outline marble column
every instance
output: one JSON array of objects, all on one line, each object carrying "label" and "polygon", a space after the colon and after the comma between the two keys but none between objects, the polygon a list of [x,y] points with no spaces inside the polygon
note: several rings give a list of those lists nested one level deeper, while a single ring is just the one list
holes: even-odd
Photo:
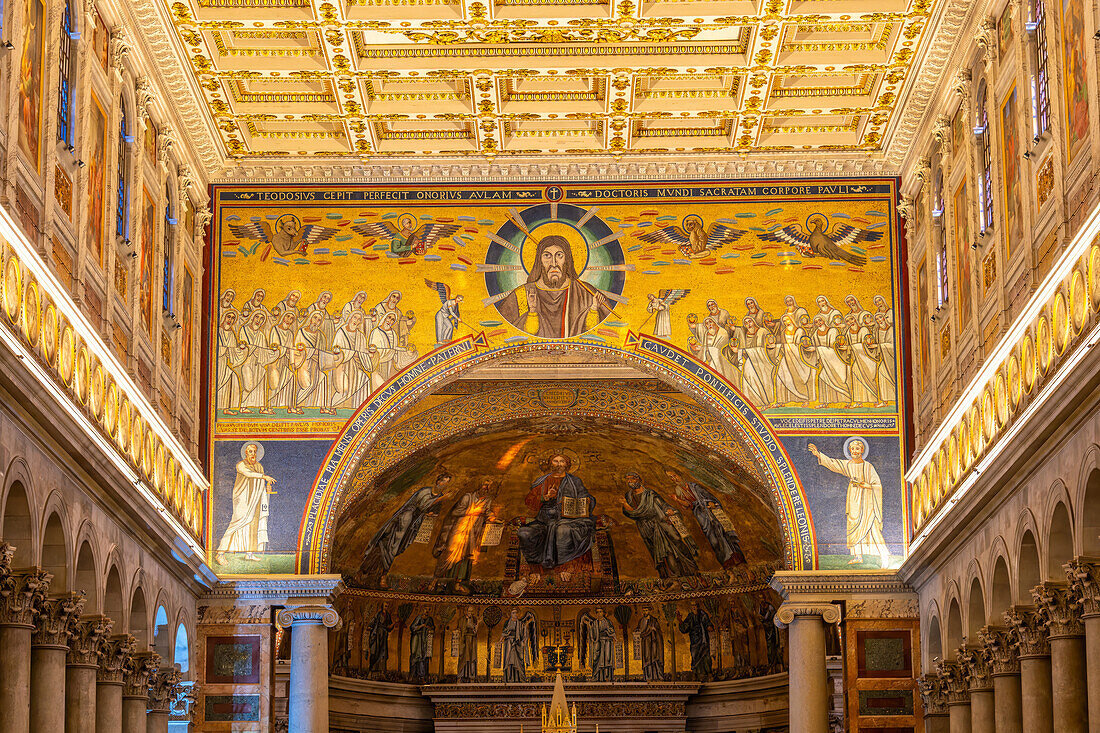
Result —
[{"label": "marble column", "polygon": [[1019,661],[1015,636],[1006,627],[986,626],[979,631],[979,638],[982,644],[983,654],[989,665],[993,681],[994,695],[994,713],[996,733],[1023,733],[1022,705]]},{"label": "marble column", "polygon": [[126,667],[122,695],[122,719],[124,733],[147,733],[147,712],[150,676],[159,669],[160,655],[152,651],[143,651],[132,654]]},{"label": "marble column", "polygon": [[99,615],[82,616],[74,623],[69,642],[65,686],[65,733],[94,733],[96,716],[96,677],[99,664],[100,645],[112,630],[113,622],[108,617]]},{"label": "marble column", "polygon": [[829,694],[825,660],[825,623],[836,624],[841,620],[840,606],[829,603],[801,602],[784,602],[775,616],[775,624],[781,628],[788,627],[789,672],[789,730],[807,733],[824,733],[828,732]]},{"label": "marble column", "polygon": [[939,662],[939,674],[943,689],[946,693],[949,719],[949,733],[971,733],[971,709],[968,670],[967,666],[958,660],[947,660]]},{"label": "marble column", "polygon": [[72,627],[83,609],[85,602],[84,593],[70,593],[40,600],[37,609],[36,628],[32,636],[30,701],[31,731],[63,731],[65,726],[65,709],[59,702],[63,700],[66,683],[66,661]]},{"label": "marble column", "polygon": [[1047,618],[1049,625],[1049,639],[1051,654],[1051,672],[1055,729],[1060,733],[1088,733],[1088,711],[1084,632],[1080,604],[1069,585],[1046,582],[1033,589],[1033,596],[1037,605]]},{"label": "marble column", "polygon": [[52,575],[37,569],[4,571],[5,576],[0,584],[0,733],[29,733],[30,725],[31,645],[38,605],[46,595]]},{"label": "marble column", "polygon": [[1065,566],[1068,578],[1080,604],[1085,633],[1087,680],[1088,716],[1091,731],[1100,731],[1100,562],[1094,562],[1084,558],[1080,558]]},{"label": "marble column", "polygon": [[958,649],[958,659],[966,667],[969,685],[972,733],[995,733],[994,703],[993,680],[990,667],[980,647],[964,646]]},{"label": "marble column", "polygon": [[924,674],[918,681],[918,687],[922,702],[925,733],[950,733],[950,722],[947,699],[947,694],[943,681],[938,674]]},{"label": "marble column", "polygon": [[151,675],[149,680],[147,733],[167,733],[171,705],[176,696],[176,692],[182,677],[179,671],[169,668],[162,668]]},{"label": "marble column", "polygon": [[329,730],[328,717],[328,630],[339,627],[340,619],[335,609],[329,604],[309,604],[288,607],[278,611],[277,620],[280,627],[291,627],[291,664],[288,694],[289,700],[289,730],[299,733],[325,733]]},{"label": "marble column", "polygon": [[1047,618],[1037,609],[1030,606],[1014,606],[1004,613],[1005,623],[1015,637],[1020,667],[1023,730],[1029,733],[1053,733],[1054,727],[1051,664]]},{"label": "marble column", "polygon": [[102,642],[100,650],[100,663],[97,674],[95,713],[95,733],[122,733],[123,729],[122,696],[127,667],[136,648],[136,639],[127,633],[109,637]]}]

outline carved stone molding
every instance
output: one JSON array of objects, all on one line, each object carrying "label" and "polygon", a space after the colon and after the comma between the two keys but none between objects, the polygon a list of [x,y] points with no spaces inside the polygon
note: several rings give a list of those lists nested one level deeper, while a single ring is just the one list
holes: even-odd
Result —
[{"label": "carved stone molding", "polygon": [[1080,604],[1083,619],[1100,616],[1100,564],[1078,558],[1064,567],[1070,585]]},{"label": "carved stone molding", "polygon": [[143,651],[131,655],[124,667],[124,680],[123,697],[148,698],[149,690],[150,676],[159,669],[160,657],[155,651]]},{"label": "carved stone molding", "polygon": [[986,17],[982,21],[979,31],[976,36],[975,39],[982,51],[983,64],[987,70],[992,66],[996,59],[998,54],[998,46],[997,23],[995,19],[991,17]]},{"label": "carved stone molding", "polygon": [[182,679],[182,675],[177,669],[163,668],[152,673],[149,678],[148,696],[149,702],[149,711],[154,712],[169,713],[177,697],[177,688]]},{"label": "carved stone molding", "polygon": [[137,109],[140,120],[144,123],[148,125],[149,115],[148,106],[152,103],[153,99],[152,89],[146,76],[138,77],[135,87],[135,96],[137,104]]},{"label": "carved stone molding", "polygon": [[923,708],[926,715],[939,716],[944,716],[948,714],[948,697],[943,678],[937,674],[924,674],[917,681],[918,689],[922,699]]},{"label": "carved stone molding", "polygon": [[959,69],[956,73],[951,82],[951,89],[964,99],[964,105],[969,98],[972,84],[971,71],[968,69]]},{"label": "carved stone molding", "polygon": [[792,602],[785,602],[780,606],[774,618],[775,625],[780,628],[787,628],[798,616],[819,616],[825,623],[836,624],[841,621],[841,611],[838,605],[830,603]]},{"label": "carved stone molding", "polygon": [[966,669],[971,692],[992,689],[992,671],[981,647],[963,645],[958,650],[957,654],[960,662]]},{"label": "carved stone molding", "polygon": [[1084,628],[1081,612],[1081,605],[1071,587],[1065,584],[1047,582],[1035,587],[1032,592],[1036,605],[1049,621],[1049,635],[1051,639],[1084,635]]},{"label": "carved stone molding", "polygon": [[1018,644],[1015,634],[1006,628],[995,626],[984,626],[978,632],[979,639],[982,645],[983,653],[990,667],[992,676],[1019,674],[1019,665]]},{"label": "carved stone molding", "polygon": [[128,35],[122,27],[118,27],[112,30],[110,37],[111,57],[111,63],[114,68],[120,72],[125,69],[131,49],[129,43]]},{"label": "carved stone molding", "polygon": [[820,571],[789,571],[783,570],[775,573],[770,583],[773,588],[787,599],[799,596],[812,596],[823,599],[847,596],[879,596],[888,594],[908,598],[916,598],[913,588],[899,578],[897,572],[892,570],[866,571],[855,573]]},{"label": "carved stone molding", "polygon": [[52,574],[36,569],[12,570],[9,575],[0,579],[0,625],[20,625],[33,628],[38,604],[47,594]]},{"label": "carved stone molding", "polygon": [[240,602],[262,602],[272,605],[330,605],[346,589],[339,575],[300,575],[265,579],[252,579],[225,581],[209,591],[200,599],[200,604],[217,605],[228,603],[235,605]]},{"label": "carved stone molding", "polygon": [[38,603],[36,618],[36,628],[31,640],[34,646],[47,646],[68,647],[73,628],[85,606],[85,596],[82,592],[41,599]]},{"label": "carved stone molding", "polygon": [[97,675],[97,682],[121,685],[125,682],[126,673],[130,660],[136,649],[137,641],[131,634],[119,634],[104,639],[100,645],[99,664]]},{"label": "carved stone molding", "polygon": [[941,151],[945,150],[947,146],[950,133],[950,118],[945,114],[940,114],[936,119],[932,129],[932,136]]},{"label": "carved stone molding", "polygon": [[339,628],[340,619],[336,610],[331,605],[311,604],[287,607],[279,610],[276,616],[276,624],[281,628],[286,628],[298,623],[318,623],[333,629]]},{"label": "carved stone molding", "polygon": [[1004,617],[1006,625],[1016,638],[1018,655],[1022,659],[1033,657],[1050,656],[1048,620],[1038,609],[1028,606],[1014,606],[1005,612]]},{"label": "carved stone molding", "polygon": [[100,615],[81,616],[73,623],[71,635],[69,641],[69,650],[67,658],[67,664],[73,666],[97,667],[99,663],[100,647],[109,634],[113,626],[113,622],[110,618]]},{"label": "carved stone molding", "polygon": [[970,696],[969,674],[967,666],[956,660],[943,660],[938,663],[939,673],[942,689],[946,696],[948,705],[970,704]]}]

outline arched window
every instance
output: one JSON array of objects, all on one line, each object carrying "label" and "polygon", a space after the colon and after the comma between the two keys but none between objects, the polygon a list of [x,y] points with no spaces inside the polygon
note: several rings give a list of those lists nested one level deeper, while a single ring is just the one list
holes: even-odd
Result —
[{"label": "arched window", "polygon": [[63,13],[58,59],[59,69],[58,136],[59,141],[72,149],[74,141],[73,108],[73,81],[74,77],[73,30],[73,18],[71,2],[66,2]]},{"label": "arched window", "polygon": [[174,216],[171,186],[171,177],[165,187],[165,195],[163,261],[163,282],[162,309],[167,316],[174,316],[174,304],[172,295],[174,283],[174,263],[173,240],[174,226],[177,222]]},{"label": "arched window", "polygon": [[974,129],[978,146],[980,170],[978,185],[980,221],[982,235],[993,225],[993,207],[991,153],[991,138],[988,121],[987,104],[987,88],[984,80],[979,86],[976,101],[976,108],[975,112],[976,122]]},{"label": "arched window", "polygon": [[120,117],[117,162],[117,170],[116,235],[123,238],[128,238],[129,187],[130,186],[128,166],[129,154],[129,146],[132,140],[132,136],[128,134],[128,121],[125,101],[123,98],[120,102]]},{"label": "arched window", "polygon": [[940,155],[938,153],[933,157],[932,166],[932,188],[931,192],[934,222],[933,237],[936,246],[935,259],[937,290],[937,307],[942,307],[947,300],[948,286],[947,263],[947,247],[943,216],[944,211],[943,174]]},{"label": "arched window", "polygon": [[1028,4],[1028,21],[1025,25],[1029,35],[1028,47],[1032,69],[1030,82],[1032,107],[1031,111],[1033,135],[1037,138],[1048,131],[1050,122],[1050,110],[1047,39],[1045,27],[1046,21],[1044,0],[1031,0]]}]

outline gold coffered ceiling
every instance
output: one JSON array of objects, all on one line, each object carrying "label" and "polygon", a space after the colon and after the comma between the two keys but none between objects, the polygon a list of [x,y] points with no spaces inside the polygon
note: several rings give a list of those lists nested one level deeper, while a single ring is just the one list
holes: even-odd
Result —
[{"label": "gold coffered ceiling", "polygon": [[881,151],[892,114],[896,113],[935,0],[696,0],[657,2],[566,0],[167,0],[175,27],[228,156],[235,159],[311,156],[371,159],[393,155],[412,158],[677,155],[784,153],[790,151]]}]

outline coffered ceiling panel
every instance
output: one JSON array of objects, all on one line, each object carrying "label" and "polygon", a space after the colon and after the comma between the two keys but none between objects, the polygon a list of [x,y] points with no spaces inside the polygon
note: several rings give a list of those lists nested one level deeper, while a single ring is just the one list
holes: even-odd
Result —
[{"label": "coffered ceiling panel", "polygon": [[749,155],[790,151],[880,152],[929,20],[938,0],[687,0],[644,2],[627,0],[164,0],[228,159],[320,157],[348,159],[541,156],[703,155],[723,152]]}]

